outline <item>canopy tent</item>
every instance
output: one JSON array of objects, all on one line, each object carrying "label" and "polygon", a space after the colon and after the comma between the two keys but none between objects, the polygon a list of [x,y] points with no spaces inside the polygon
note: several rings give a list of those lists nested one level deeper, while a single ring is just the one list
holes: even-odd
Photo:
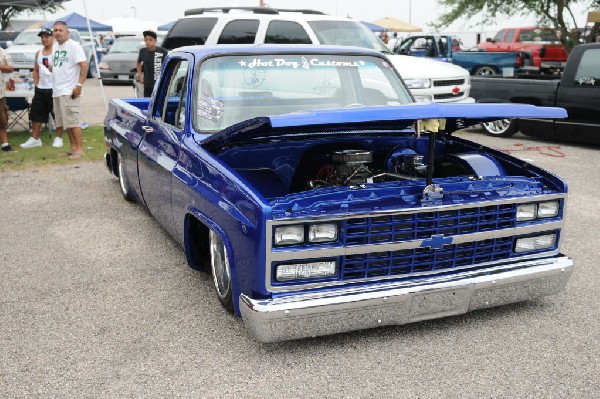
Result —
[{"label": "canopy tent", "polygon": [[171,21],[171,22],[161,25],[157,27],[157,30],[162,31],[169,31],[171,28],[176,22],[177,21]]},{"label": "canopy tent", "polygon": [[600,21],[600,10],[597,10],[593,11],[589,11],[587,17],[587,21],[588,23],[592,22],[595,23],[599,23]]},{"label": "canopy tent", "polygon": [[422,28],[404,22],[392,17],[385,17],[372,22],[372,23],[380,26],[384,28],[389,31],[400,32],[422,32]]},{"label": "canopy tent", "polygon": [[[65,22],[69,27],[70,29],[81,30],[88,30],[88,23],[86,17],[74,12],[61,18],[57,18],[57,20]],[[93,32],[102,31],[113,31],[112,26],[103,24],[93,20],[89,18],[89,27]],[[50,28],[54,23],[54,21],[45,24],[44,27]]]},{"label": "canopy tent", "polygon": [[365,21],[361,21],[361,23],[368,27],[371,31],[377,32],[381,32],[386,30],[386,28],[382,27],[382,26],[371,23]]}]

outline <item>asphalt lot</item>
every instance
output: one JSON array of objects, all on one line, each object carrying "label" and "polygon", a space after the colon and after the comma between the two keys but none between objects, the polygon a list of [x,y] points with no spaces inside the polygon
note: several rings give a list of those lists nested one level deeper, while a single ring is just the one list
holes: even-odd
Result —
[{"label": "asphalt lot", "polygon": [[[210,276],[188,269],[183,252],[141,206],[123,201],[116,181],[100,162],[0,173],[0,392],[2,397],[184,397],[207,398],[433,398],[444,397],[483,398],[591,398],[600,396],[600,274],[597,270],[600,241],[600,202],[592,188],[600,186],[600,148],[535,141],[519,134],[509,139],[496,139],[472,131],[462,136],[496,148],[511,150],[517,156],[555,172],[568,181],[570,189],[566,226],[563,232],[562,251],[573,257],[577,267],[564,293],[552,297],[433,321],[274,344],[258,344],[248,335],[241,320],[225,314],[214,294]],[[98,86],[92,81],[85,86],[84,119],[89,123],[101,123],[104,113]],[[105,87],[108,98],[130,95],[134,91],[126,85]]]}]

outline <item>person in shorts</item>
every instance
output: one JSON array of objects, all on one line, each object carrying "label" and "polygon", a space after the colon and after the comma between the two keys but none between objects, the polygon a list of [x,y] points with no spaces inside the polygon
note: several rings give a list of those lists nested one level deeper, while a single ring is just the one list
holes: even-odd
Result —
[{"label": "person in shorts", "polygon": [[56,40],[53,50],[52,66],[54,110],[56,117],[56,126],[66,129],[69,137],[70,149],[68,153],[69,159],[77,159],[84,156],[82,129],[80,125],[80,100],[83,84],[87,76],[88,66],[87,59],[81,44],[69,38],[69,32],[68,25],[63,21],[56,21],[53,27],[53,33]]},{"label": "person in shorts", "polygon": [[[33,77],[35,89],[30,112],[30,118],[32,129],[32,136],[25,143],[21,144],[21,148],[30,148],[43,146],[40,137],[41,124],[48,123],[49,115],[53,113],[53,104],[52,89],[53,85],[52,74],[52,67],[53,33],[50,28],[43,28],[38,34],[41,39],[43,47],[35,54]],[[63,147],[62,132],[62,127],[57,128],[57,135],[54,140],[52,146],[58,148]]]},{"label": "person in shorts", "polygon": [[0,48],[0,143],[2,151],[12,151],[12,147],[8,144],[8,134],[7,130],[8,124],[8,109],[5,96],[4,87],[4,78],[3,73],[9,73],[13,72],[12,60],[11,59],[7,52]]}]

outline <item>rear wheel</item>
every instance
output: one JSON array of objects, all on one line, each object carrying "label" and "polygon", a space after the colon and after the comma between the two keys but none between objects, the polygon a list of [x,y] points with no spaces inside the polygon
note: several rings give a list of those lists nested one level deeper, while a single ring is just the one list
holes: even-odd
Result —
[{"label": "rear wheel", "polygon": [[515,119],[502,119],[490,122],[482,123],[482,127],[487,134],[492,136],[503,137],[508,137],[512,135],[517,132],[517,124]]},{"label": "rear wheel", "polygon": [[474,75],[479,75],[483,76],[496,75],[498,72],[494,67],[485,65],[483,66],[477,67],[474,71]]},{"label": "rear wheel", "polygon": [[120,190],[122,195],[125,200],[130,201],[134,201],[130,185],[126,176],[125,172],[125,168],[122,157],[118,154],[118,174]]},{"label": "rear wheel", "polygon": [[230,264],[226,249],[223,241],[212,229],[209,233],[210,250],[211,260],[211,267],[215,289],[218,298],[222,305],[228,312],[233,313],[234,311],[232,296],[231,279]]}]

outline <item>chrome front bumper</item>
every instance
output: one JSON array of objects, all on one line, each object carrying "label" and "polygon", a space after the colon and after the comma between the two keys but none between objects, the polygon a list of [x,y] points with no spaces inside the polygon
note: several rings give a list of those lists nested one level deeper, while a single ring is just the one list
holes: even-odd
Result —
[{"label": "chrome front bumper", "polygon": [[302,294],[264,300],[254,300],[242,294],[240,298],[240,311],[245,324],[257,340],[263,342],[272,342],[325,335],[389,325],[397,325],[460,314],[479,309],[528,300],[557,293],[563,290],[574,268],[573,261],[566,256],[561,255],[552,258],[528,260],[516,263],[509,263],[489,269],[463,272],[451,275],[432,277],[402,282],[384,283],[348,289],[340,289],[314,294]]}]

